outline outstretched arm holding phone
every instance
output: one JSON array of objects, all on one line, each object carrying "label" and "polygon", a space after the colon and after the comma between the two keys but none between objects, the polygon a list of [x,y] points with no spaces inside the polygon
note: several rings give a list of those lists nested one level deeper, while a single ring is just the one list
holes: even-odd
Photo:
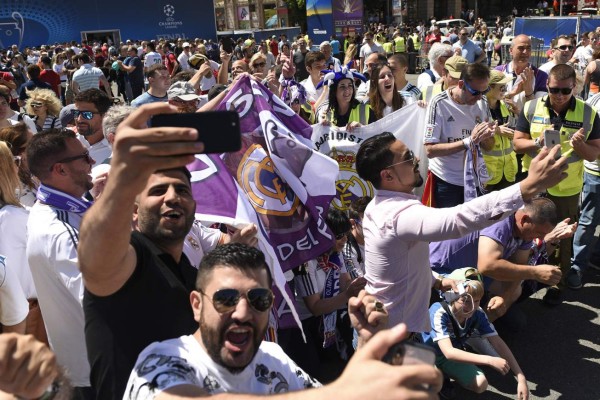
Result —
[{"label": "outstretched arm holding phone", "polygon": [[170,127],[147,128],[147,122],[153,114],[176,113],[176,108],[164,103],[155,103],[142,106],[135,111],[118,127],[113,149],[110,178],[101,197],[87,212],[81,224],[78,250],[80,267],[88,290],[94,294],[101,296],[109,295],[121,288],[134,271],[137,259],[135,251],[130,244],[132,214],[136,197],[144,188],[150,176],[154,171],[183,167],[194,160],[194,154],[204,151],[204,144],[196,141],[198,133],[195,129]]}]

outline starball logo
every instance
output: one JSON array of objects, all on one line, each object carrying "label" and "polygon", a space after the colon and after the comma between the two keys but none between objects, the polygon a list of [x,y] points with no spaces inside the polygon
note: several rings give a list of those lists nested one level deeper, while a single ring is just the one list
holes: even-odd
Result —
[{"label": "starball logo", "polygon": [[165,4],[162,11],[167,18],[163,21],[159,21],[158,24],[161,28],[168,29],[174,29],[182,27],[183,23],[181,20],[176,20],[172,17],[175,15],[175,7],[171,4]]},{"label": "starball logo", "polygon": [[164,14],[168,17],[173,17],[175,13],[175,8],[174,6],[170,4],[166,4],[163,8]]}]

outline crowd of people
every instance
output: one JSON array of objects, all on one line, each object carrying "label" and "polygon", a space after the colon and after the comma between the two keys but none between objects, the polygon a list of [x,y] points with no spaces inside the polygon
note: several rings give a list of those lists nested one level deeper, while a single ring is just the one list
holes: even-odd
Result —
[{"label": "crowd of people", "polygon": [[[578,48],[574,37],[561,35],[552,42],[548,62],[538,68],[531,64],[532,40],[524,34],[512,38],[509,62],[504,63],[496,41],[513,33],[499,19],[493,30],[479,20],[471,33],[464,26],[443,36],[435,25],[410,28],[372,24],[363,36],[313,44],[307,34],[289,39],[284,35],[257,42],[251,37],[234,41],[129,41],[118,46],[99,43],[66,43],[21,51],[16,46],[0,51],[0,324],[0,390],[23,398],[124,399],[163,399],[217,395],[234,398],[270,394],[286,398],[322,399],[329,395],[353,398],[425,399],[452,398],[454,384],[481,394],[489,386],[481,365],[516,376],[518,399],[529,399],[528,381],[516,358],[498,334],[494,323],[522,329],[521,302],[538,290],[545,290],[544,301],[550,306],[560,305],[564,290],[582,288],[586,268],[597,265],[596,246],[600,134],[598,80],[599,32],[585,33]],[[192,176],[186,167],[204,148],[194,128],[149,127],[147,122],[154,114],[214,111],[242,77],[262,85],[309,125],[320,124],[360,135],[362,128],[408,106],[426,108],[425,129],[419,132],[428,164],[428,176],[420,176],[417,152],[386,131],[364,140],[356,154],[356,173],[375,188],[375,196],[355,198],[349,210],[325,209],[324,220],[333,235],[330,249],[285,274],[301,326],[280,328],[267,342],[267,331],[273,327],[274,277],[264,255],[257,247],[259,226],[206,225],[194,217],[199,196],[191,190]],[[380,361],[391,346],[400,341],[421,342],[435,353],[435,365],[389,365]],[[429,67],[419,75],[416,86],[408,82],[409,54],[426,47]],[[547,131],[557,131],[559,146],[545,143]],[[425,185],[422,200],[412,192]]]}]

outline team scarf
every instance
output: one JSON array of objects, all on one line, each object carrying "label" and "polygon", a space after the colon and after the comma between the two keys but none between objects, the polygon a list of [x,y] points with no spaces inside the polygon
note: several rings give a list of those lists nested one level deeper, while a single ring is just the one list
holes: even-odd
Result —
[{"label": "team scarf", "polygon": [[481,195],[486,193],[484,185],[490,180],[480,147],[471,141],[469,141],[469,147],[466,151],[465,163],[464,166],[464,202],[469,201]]},{"label": "team scarf", "polygon": [[[341,261],[338,253],[333,253],[335,254],[319,256],[317,259],[319,267],[327,274],[322,297],[324,299],[333,297],[339,293],[339,287],[340,267]],[[337,309],[332,312],[323,315],[322,319],[323,337],[323,348],[327,348],[337,342],[336,333]]]},{"label": "team scarf", "polygon": [[36,197],[39,201],[59,209],[79,214],[83,214],[91,207],[92,203],[83,198],[76,198],[57,190],[43,184],[41,184],[37,190]]}]

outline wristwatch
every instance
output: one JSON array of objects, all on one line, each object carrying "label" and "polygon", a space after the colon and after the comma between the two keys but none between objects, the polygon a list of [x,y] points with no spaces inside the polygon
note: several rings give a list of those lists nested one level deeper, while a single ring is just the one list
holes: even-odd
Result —
[{"label": "wristwatch", "polygon": [[542,147],[542,146],[541,142],[540,137],[539,137],[534,140],[534,142],[535,146],[539,149],[543,148]]}]

